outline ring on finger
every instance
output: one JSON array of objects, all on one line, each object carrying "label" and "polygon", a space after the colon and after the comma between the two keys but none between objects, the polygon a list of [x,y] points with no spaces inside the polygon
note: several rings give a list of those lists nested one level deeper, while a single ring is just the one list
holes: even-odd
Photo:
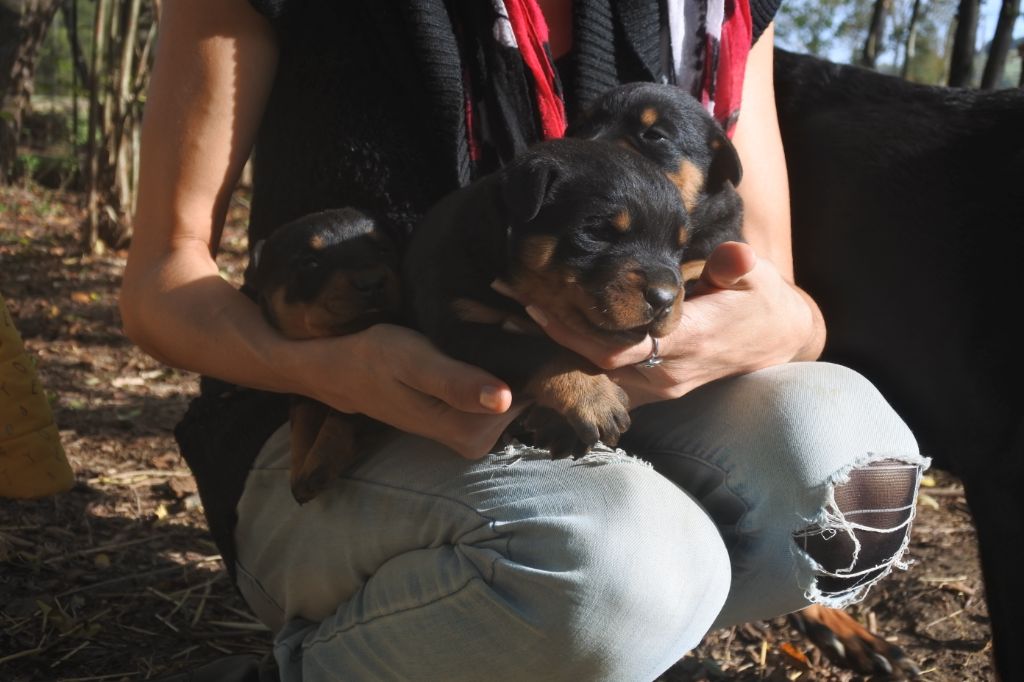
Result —
[{"label": "ring on finger", "polygon": [[652,344],[652,349],[647,358],[640,362],[636,363],[636,366],[643,368],[652,368],[662,364],[663,359],[659,354],[659,342],[657,338],[651,336]]}]

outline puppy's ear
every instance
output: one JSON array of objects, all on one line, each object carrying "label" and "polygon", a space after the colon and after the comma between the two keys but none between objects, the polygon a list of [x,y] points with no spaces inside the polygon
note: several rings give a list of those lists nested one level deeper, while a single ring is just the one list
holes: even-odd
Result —
[{"label": "puppy's ear", "polygon": [[534,157],[508,168],[502,183],[502,196],[508,217],[519,223],[525,223],[535,218],[549,196],[558,178],[558,169],[550,160],[543,157]]},{"label": "puppy's ear", "polygon": [[713,155],[706,183],[707,190],[713,193],[720,189],[725,181],[730,181],[733,186],[737,186],[742,178],[742,167],[737,151],[726,135],[721,130],[716,130],[710,144],[713,151]]}]

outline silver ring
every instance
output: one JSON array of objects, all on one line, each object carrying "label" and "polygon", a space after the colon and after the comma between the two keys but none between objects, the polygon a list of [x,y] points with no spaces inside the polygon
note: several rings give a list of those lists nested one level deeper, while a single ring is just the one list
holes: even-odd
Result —
[{"label": "silver ring", "polygon": [[662,364],[663,358],[659,356],[659,343],[657,337],[651,337],[652,343],[652,349],[650,355],[644,360],[635,365],[642,368],[652,368]]}]

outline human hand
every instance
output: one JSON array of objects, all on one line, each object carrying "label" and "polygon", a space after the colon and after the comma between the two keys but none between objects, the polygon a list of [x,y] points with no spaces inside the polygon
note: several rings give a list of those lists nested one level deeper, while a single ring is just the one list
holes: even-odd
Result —
[{"label": "human hand", "polygon": [[629,394],[632,408],[650,402],[679,397],[704,384],[722,377],[741,374],[793,360],[800,355],[814,331],[814,318],[808,303],[794,286],[786,281],[770,261],[758,258],[749,244],[728,242],[719,246],[710,256],[693,293],[684,301],[679,326],[659,341],[659,354],[663,363],[649,368],[635,366],[650,355],[652,348],[650,336],[632,347],[612,346],[599,337],[575,332],[526,301],[528,313],[553,340],[585,357],[608,373]]},{"label": "human hand", "polygon": [[435,440],[469,459],[481,458],[492,448],[510,422],[521,412],[522,406],[512,406],[511,391],[506,384],[483,370],[448,357],[433,346],[424,336],[413,330],[392,325],[379,324],[352,335],[303,341],[302,392],[342,412],[363,414],[402,430]]}]

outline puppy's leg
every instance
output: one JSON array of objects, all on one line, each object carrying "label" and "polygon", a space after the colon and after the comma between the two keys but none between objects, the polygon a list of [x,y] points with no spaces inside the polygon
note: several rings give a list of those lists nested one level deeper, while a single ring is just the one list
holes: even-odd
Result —
[{"label": "puppy's leg", "polygon": [[297,396],[292,396],[289,413],[291,442],[291,473],[293,480],[297,472],[301,470],[305,461],[307,454],[315,441],[328,412],[329,408],[321,403]]},{"label": "puppy's leg", "polygon": [[352,465],[357,455],[354,417],[325,408],[326,412],[319,430],[314,441],[305,454],[303,460],[296,469],[297,461],[293,458],[291,476],[291,486],[293,497],[301,504],[310,501],[329,485],[331,481]]},{"label": "puppy's leg", "polygon": [[[445,332],[436,338],[441,348],[454,357],[484,369],[507,382],[515,393],[520,391],[535,403],[522,422],[523,427],[534,434],[533,444],[551,450],[554,457],[577,456],[584,454],[599,440],[613,447],[630,424],[628,398],[622,390],[596,367],[583,358],[562,348],[546,337],[508,332],[498,326],[473,322],[454,316],[438,327]],[[465,304],[455,314],[464,313]]]},{"label": "puppy's leg", "polygon": [[616,446],[620,437],[629,427],[628,398],[623,390],[606,376],[569,357],[559,357],[543,365],[526,385],[526,392],[535,398],[535,404],[526,416],[523,425],[534,434],[535,444],[550,450],[553,457],[582,456],[599,440],[609,446]]}]

